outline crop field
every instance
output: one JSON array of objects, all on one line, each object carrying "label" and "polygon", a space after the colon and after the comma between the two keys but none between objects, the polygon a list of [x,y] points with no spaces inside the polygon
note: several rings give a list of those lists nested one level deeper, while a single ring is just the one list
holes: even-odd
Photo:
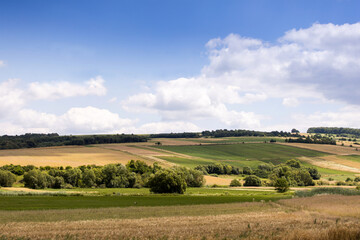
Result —
[{"label": "crop field", "polygon": [[[224,144],[193,146],[159,146],[158,148],[178,153],[185,154],[203,159],[215,161],[220,161],[234,166],[241,167],[247,166],[254,167],[258,166],[261,163],[269,163],[278,164],[290,159],[303,156],[310,157],[314,157],[326,155],[327,154],[317,151],[275,144],[252,143],[250,144]],[[171,158],[163,158],[169,161],[176,161],[174,162],[180,165],[181,159]],[[191,162],[189,161],[184,164],[191,167]],[[199,164],[194,161],[193,167]]]},{"label": "crop field", "polygon": [[66,146],[62,147],[50,147],[40,148],[5,150],[0,150],[0,165],[12,164],[17,165],[51,166],[70,166],[74,167],[84,165],[92,165],[90,164],[103,165],[113,163],[119,163],[126,164],[130,159],[139,160],[148,160],[139,156],[122,151],[114,151],[110,149],[106,149],[97,147],[75,146]]},{"label": "crop field", "polygon": [[337,195],[329,196],[322,195],[306,198],[297,198],[281,200],[274,202],[250,202],[194,205],[150,206],[137,206],[87,209],[29,210],[16,211],[0,210],[0,239],[120,239],[239,239],[353,239],[359,239],[360,233],[359,213],[360,205],[360,198],[356,196],[341,196]]},{"label": "crop field", "polygon": [[285,142],[285,138],[281,137],[224,137],[222,138],[209,138],[191,139],[188,140],[199,143],[243,143],[241,142],[248,143],[257,143],[270,142],[271,139],[276,140],[276,142]]}]

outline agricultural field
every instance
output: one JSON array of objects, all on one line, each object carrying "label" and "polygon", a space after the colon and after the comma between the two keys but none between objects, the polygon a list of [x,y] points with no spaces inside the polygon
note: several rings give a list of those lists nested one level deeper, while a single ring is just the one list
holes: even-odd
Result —
[{"label": "agricultural field", "polygon": [[[261,201],[257,199],[253,202],[233,202],[212,204],[215,202],[200,202],[196,205],[163,205],[170,200],[165,197],[160,204],[154,205],[150,204],[143,206],[136,205],[116,207],[110,205],[117,200],[119,202],[121,197],[108,197],[113,199],[97,206],[91,205],[92,209],[82,207],[78,204],[70,205],[68,199],[61,205],[62,209],[50,209],[44,206],[38,210],[0,210],[0,239],[7,239],[144,239],[264,239],[358,239],[360,232],[359,216],[360,202],[359,196],[321,195],[313,197],[284,199],[276,201]],[[25,197],[32,201],[42,197]],[[104,201],[103,197],[93,197],[98,201]],[[55,197],[44,197],[43,202]],[[63,201],[66,196],[58,199]],[[215,196],[219,198],[224,196]]]},{"label": "agricultural field", "polygon": [[[223,144],[194,146],[158,146],[157,148],[182,154],[184,154],[201,159],[205,159],[212,162],[220,162],[229,164],[238,167],[251,166],[249,167],[255,168],[262,163],[270,163],[277,164],[285,162],[287,160],[303,156],[312,157],[324,156],[326,154],[322,152],[275,144],[252,143],[250,144],[229,144],[221,145]],[[190,161],[185,164],[190,167],[194,167],[199,164],[196,160],[192,163]],[[171,162],[171,158],[164,158]],[[179,160],[176,162],[179,164]]]},{"label": "agricultural field", "polygon": [[[234,178],[243,181],[244,175],[206,175],[205,179],[209,187],[187,188],[185,194],[152,194],[148,188],[105,188],[35,189],[24,188],[19,178],[14,187],[0,188],[0,239],[182,239],[332,239],[357,239],[359,235],[360,196],[318,195],[307,197],[297,197],[297,191],[307,191],[320,187],[294,187],[284,193],[275,192],[274,187],[227,187]],[[70,166],[75,167],[88,164],[103,165],[111,163],[126,163],[131,160],[140,160],[150,165],[157,161],[162,167],[182,166],[193,168],[199,165],[223,163],[242,168],[246,166],[256,169],[260,164],[268,163],[277,164],[283,163],[290,159],[297,159],[306,167],[316,167],[324,180],[330,178],[336,181],[344,181],[349,177],[353,178],[358,175],[360,156],[352,147],[328,146],[311,144],[285,143],[279,138],[276,143],[269,143],[269,138],[253,137],[217,139],[154,139],[146,143],[108,144],[81,146],[54,147],[0,151],[0,165],[12,164],[43,166]],[[347,186],[343,188],[355,191],[355,186]]]}]

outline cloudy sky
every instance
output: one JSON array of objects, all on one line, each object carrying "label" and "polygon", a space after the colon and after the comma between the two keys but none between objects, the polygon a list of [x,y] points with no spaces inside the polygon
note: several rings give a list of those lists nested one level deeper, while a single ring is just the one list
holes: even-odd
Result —
[{"label": "cloudy sky", "polygon": [[221,129],[288,130],[295,128],[304,131],[313,126],[360,127],[360,2],[344,0],[330,1],[260,1],[181,0],[169,1],[115,1],[71,0],[55,1],[35,0],[31,1],[3,0],[0,4],[0,135],[33,132],[56,132],[63,134],[182,132]]}]

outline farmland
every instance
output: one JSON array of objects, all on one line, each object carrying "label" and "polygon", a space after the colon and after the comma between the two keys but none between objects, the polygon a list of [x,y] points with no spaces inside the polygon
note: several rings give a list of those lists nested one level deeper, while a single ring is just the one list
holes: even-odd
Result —
[{"label": "farmland", "polygon": [[8,211],[1,211],[0,218],[0,231],[3,239],[21,238],[42,239],[126,239],[134,238],[139,239],[199,239],[203,238],[210,239],[240,239],[244,238],[257,239],[263,238],[272,239],[357,239],[359,235],[359,213],[351,209],[360,209],[359,197],[353,196],[317,196],[309,198],[297,198],[272,202],[231,203],[198,205],[168,206],[156,206],[150,207],[138,206],[110,208],[82,209],[38,210]]},{"label": "farmland", "polygon": [[[277,193],[273,187],[228,187],[232,179],[236,178],[243,181],[245,175],[205,175],[208,187],[196,188],[187,188],[185,194],[153,194],[146,188],[95,188],[45,189],[41,190],[24,188],[19,176],[14,188],[0,188],[0,239],[138,239],[225,239],[257,239],[261,238],[276,239],[329,239],[335,235],[339,239],[356,239],[359,235],[359,212],[355,209],[360,209],[359,196],[348,196],[332,195],[301,198],[295,197],[295,191],[310,189],[310,187],[295,187],[285,193]],[[307,168],[315,166],[321,175],[322,180],[344,181],[348,178],[354,178],[360,171],[357,151],[351,147],[293,143],[284,143],[282,138],[276,139],[276,143],[269,143],[269,137],[228,137],[230,138],[172,139],[153,139],[148,142],[140,143],[108,144],[81,146],[66,146],[29,149],[6,150],[0,151],[0,165],[12,164],[43,166],[69,166],[76,167],[89,164],[101,166],[113,163],[125,164],[131,160],[140,160],[150,165],[157,161],[163,168],[178,166],[193,168],[199,165],[222,163],[241,168],[248,167],[255,169],[262,164],[280,164],[292,159],[297,159]],[[351,191],[356,187],[347,186]]]}]

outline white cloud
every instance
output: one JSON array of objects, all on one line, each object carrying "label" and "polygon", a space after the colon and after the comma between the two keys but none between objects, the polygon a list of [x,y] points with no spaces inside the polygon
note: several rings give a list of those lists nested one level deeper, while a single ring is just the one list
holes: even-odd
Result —
[{"label": "white cloud", "polygon": [[123,106],[125,110],[142,112],[146,111],[159,114],[163,120],[174,120],[191,121],[201,119],[216,119],[231,127],[261,128],[265,126],[261,120],[267,117],[251,111],[241,111],[243,105],[247,105],[257,102],[264,102],[273,99],[282,99],[282,104],[287,107],[294,107],[300,104],[299,99],[312,100],[307,102],[331,103],[336,101],[344,103],[359,104],[360,100],[360,89],[355,87],[359,81],[360,69],[360,23],[339,25],[327,24],[315,24],[306,29],[292,30],[286,33],[275,43],[268,43],[258,39],[247,38],[232,34],[223,39],[218,38],[210,40],[207,45],[210,63],[202,69],[201,75],[190,78],[181,78],[169,81],[159,81],[148,91],[136,94],[123,101]]},{"label": "white cloud", "polygon": [[28,94],[35,99],[55,99],[71,97],[78,96],[84,96],[91,95],[102,96],[106,94],[106,88],[104,85],[104,79],[100,76],[88,80],[82,84],[79,84],[67,82],[61,82],[45,83],[33,82],[29,84]]},{"label": "white cloud", "polygon": [[89,133],[122,133],[127,127],[133,127],[134,121],[125,118],[121,118],[118,114],[110,112],[109,110],[96,108],[89,106],[82,108],[72,108],[62,115],[58,115],[39,112],[31,109],[22,109],[18,114],[15,123],[27,129],[40,130],[43,132],[57,132],[62,134]]},{"label": "white cloud", "polygon": [[5,65],[4,61],[0,60],[0,67],[1,67]]},{"label": "white cloud", "polygon": [[10,79],[8,80],[0,83],[0,118],[4,117],[18,110],[25,105],[25,100],[23,96],[24,92],[20,89],[16,87],[18,80],[16,79]]},{"label": "white cloud", "polygon": [[199,127],[194,124],[190,122],[176,121],[172,122],[154,122],[141,125],[140,127],[131,129],[134,133],[142,134],[159,133],[168,133],[175,132],[173,133],[184,132],[198,132],[202,130]]},{"label": "white cloud", "polygon": [[290,98],[284,98],[282,104],[285,106],[290,107],[294,107],[298,106],[300,102],[299,101],[297,98],[293,98],[289,97]]}]

